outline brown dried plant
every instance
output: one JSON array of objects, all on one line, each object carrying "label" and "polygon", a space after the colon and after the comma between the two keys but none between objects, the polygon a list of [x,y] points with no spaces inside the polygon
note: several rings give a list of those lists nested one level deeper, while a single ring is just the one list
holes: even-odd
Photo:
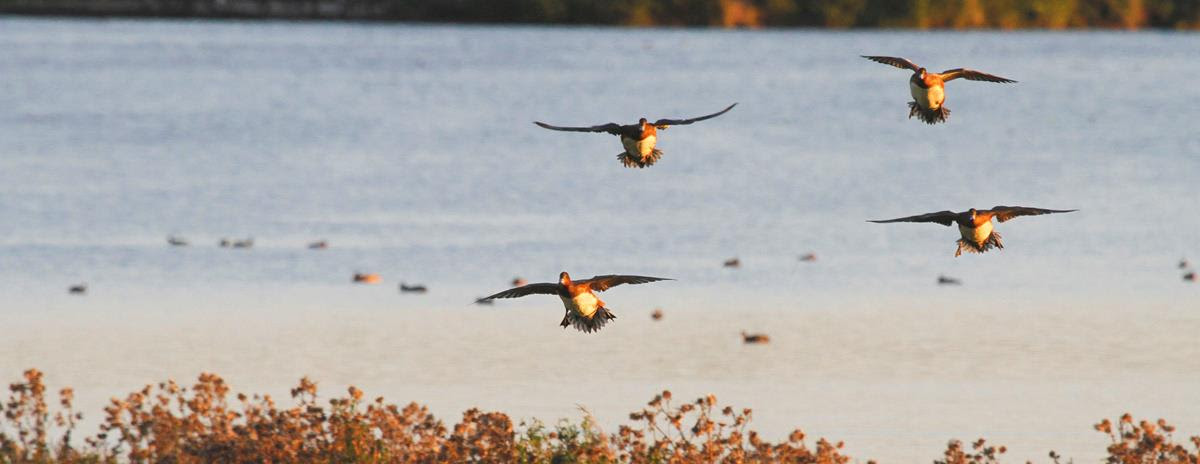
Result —
[{"label": "brown dried plant", "polygon": [[[82,415],[73,410],[73,392],[70,388],[59,391],[59,412],[51,414],[42,373],[32,368],[24,373],[24,380],[10,385],[10,398],[0,405],[0,463],[114,463],[118,462],[180,464],[219,462],[240,463],[370,463],[513,462],[530,463],[617,462],[638,463],[758,463],[845,464],[851,459],[841,453],[844,444],[820,439],[810,449],[801,430],[794,430],[783,442],[770,443],[748,428],[753,411],[718,405],[714,395],[674,405],[670,391],[662,391],[611,436],[599,428],[588,410],[579,424],[564,420],[551,428],[536,420],[515,427],[507,414],[470,409],[454,427],[447,427],[423,406],[412,402],[402,408],[378,398],[365,401],[363,391],[349,386],[346,395],[319,402],[317,384],[306,377],[291,392],[294,406],[281,409],[269,395],[233,395],[222,377],[204,372],[190,388],[169,380],[111,400],[98,433],[79,444],[72,444],[72,435]],[[1108,464],[1200,464],[1200,437],[1190,438],[1195,452],[1172,442],[1173,427],[1164,421],[1136,423],[1127,413],[1116,425],[1106,419],[1094,428],[1111,436]],[[978,439],[968,451],[960,441],[952,440],[938,464],[995,464],[1006,449]],[[1059,456],[1051,451],[1050,458],[1057,464]]]}]

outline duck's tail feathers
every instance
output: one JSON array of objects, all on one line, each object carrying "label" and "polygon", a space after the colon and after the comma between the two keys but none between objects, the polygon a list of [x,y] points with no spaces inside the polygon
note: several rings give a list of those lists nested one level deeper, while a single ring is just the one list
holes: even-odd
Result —
[{"label": "duck's tail feathers", "polygon": [[655,147],[649,155],[644,158],[638,156],[632,155],[627,152],[622,152],[617,155],[618,160],[627,168],[644,168],[654,164],[663,156],[663,153]]},{"label": "duck's tail feathers", "polygon": [[943,105],[936,109],[929,109],[921,108],[914,100],[907,103],[910,109],[909,118],[916,116],[922,121],[928,124],[934,124],[946,121],[950,113],[949,109]]},{"label": "duck's tail feathers", "polygon": [[578,330],[586,333],[590,333],[598,331],[606,325],[608,321],[617,318],[607,308],[601,307],[589,317],[583,316],[574,311],[568,311],[560,325],[564,328],[572,326]]},{"label": "duck's tail feathers", "polygon": [[955,256],[961,255],[963,251],[970,253],[984,253],[994,248],[999,249],[1003,249],[1002,238],[997,232],[993,231],[985,241],[981,244],[961,239],[957,241],[958,247]]}]

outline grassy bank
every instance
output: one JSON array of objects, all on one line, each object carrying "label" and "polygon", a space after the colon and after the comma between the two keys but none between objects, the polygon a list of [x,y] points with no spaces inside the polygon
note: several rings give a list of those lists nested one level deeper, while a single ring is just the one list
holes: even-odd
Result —
[{"label": "grassy bank", "polygon": [[0,0],[0,13],[51,15],[312,19],[346,19],[421,22],[439,22],[669,26],[879,28],[1125,28],[1200,29],[1200,3],[1195,0],[729,0],[161,0]]},{"label": "grassy bank", "polygon": [[[515,423],[505,413],[467,410],[458,423],[449,426],[416,402],[401,407],[379,398],[367,399],[363,391],[350,386],[345,395],[319,401],[316,384],[305,377],[291,392],[291,406],[279,406],[271,396],[234,394],[218,375],[202,374],[190,388],[166,381],[111,400],[97,434],[78,438],[76,425],[83,415],[73,409],[73,390],[66,388],[59,390],[57,407],[47,402],[47,388],[39,371],[30,368],[22,380],[9,385],[10,396],[0,407],[0,463],[98,463],[121,462],[185,463],[232,462],[318,462],[341,463],[424,462],[522,462],[555,463],[582,462],[682,463],[705,462],[782,462],[832,464],[852,462],[843,451],[843,443],[821,438],[812,443],[799,428],[781,442],[768,442],[748,428],[754,412],[721,405],[713,395],[686,402],[675,402],[669,390],[657,395],[612,434],[600,429],[587,413],[580,423],[563,422],[550,426],[538,421]],[[1136,421],[1127,414],[1115,422],[1105,419],[1093,428],[1110,436],[1107,463],[1200,463],[1200,436],[1191,436],[1189,447],[1174,442],[1174,428],[1160,418],[1157,422]],[[1006,449],[979,439],[967,445],[953,439],[939,457],[931,453],[932,462],[950,464],[997,463]],[[1052,451],[1046,460],[1066,463]]]}]

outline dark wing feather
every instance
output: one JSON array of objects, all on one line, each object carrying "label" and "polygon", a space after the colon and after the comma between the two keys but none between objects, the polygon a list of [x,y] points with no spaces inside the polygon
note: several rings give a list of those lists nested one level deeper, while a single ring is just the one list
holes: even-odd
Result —
[{"label": "dark wing feather", "polygon": [[669,280],[674,279],[642,276],[622,275],[603,275],[580,281],[574,281],[575,284],[586,284],[594,291],[604,291],[611,287],[623,284],[641,284],[658,281]]},{"label": "dark wing feather", "polygon": [[1016,83],[1017,81],[994,75],[974,70],[962,68],[947,70],[941,73],[943,81],[948,81],[960,78],[977,81],[984,81],[1000,83]]},{"label": "dark wing feather", "polygon": [[688,119],[660,119],[652,124],[661,130],[668,126],[677,125],[685,125],[719,116],[727,112],[737,105],[736,101],[735,103],[720,111],[712,114]]},{"label": "dark wing feather", "polygon": [[948,226],[953,224],[958,214],[951,211],[941,211],[937,212],[886,220],[870,220],[867,222],[882,223],[909,222],[933,222]]},{"label": "dark wing feather", "polygon": [[915,72],[919,70],[919,66],[904,58],[883,56],[862,56],[862,57],[876,62],[893,66],[898,68],[911,70]]},{"label": "dark wing feather", "polygon": [[615,135],[619,135],[621,132],[622,126],[615,123],[609,123],[602,125],[587,127],[565,127],[555,126],[536,121],[534,123],[540,127],[552,130],[562,131],[585,132],[596,132],[594,133],[605,132]]},{"label": "dark wing feather", "polygon": [[1070,210],[1055,210],[1029,207],[1011,206],[995,206],[991,210],[983,211],[985,213],[989,212],[993,214],[997,221],[1004,222],[1019,216],[1023,216],[1038,215],[1056,213],[1064,213],[1078,211],[1074,209]]},{"label": "dark wing feather", "polygon": [[560,288],[559,284],[555,283],[536,283],[514,288],[497,293],[493,295],[478,299],[477,301],[484,301],[493,299],[508,298],[516,298],[534,294],[548,294],[557,295]]}]

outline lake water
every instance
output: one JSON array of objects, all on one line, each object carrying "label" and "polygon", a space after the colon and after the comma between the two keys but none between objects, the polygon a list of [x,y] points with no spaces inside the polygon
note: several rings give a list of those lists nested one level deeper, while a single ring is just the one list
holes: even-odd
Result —
[{"label": "lake water", "polygon": [[[609,430],[665,387],[684,399],[714,392],[724,404],[755,408],[754,427],[778,440],[794,427],[846,443],[849,455],[893,462],[931,461],[951,438],[985,438],[1009,446],[1009,460],[1044,459],[1051,448],[1082,463],[1097,460],[1107,442],[1090,424],[1123,413],[1174,421],[1183,435],[1200,434],[1200,286],[1180,282],[1179,257],[1200,257],[1200,59],[1200,35],[1183,33],[862,32],[593,29],[238,22],[0,19],[0,381],[15,381],[27,366],[43,369],[52,387],[73,386],[92,428],[106,399],[169,377],[189,384],[201,370],[221,373],[237,391],[284,395],[305,374],[332,395],[352,384],[395,402],[422,401],[448,422],[473,405],[551,421],[590,409]],[[619,319],[595,335],[560,329],[561,303],[548,296],[471,306],[472,299],[504,289],[515,275],[547,282],[565,269],[577,277],[614,273],[673,277],[676,281],[618,288],[602,295]],[[1003,223],[1004,251],[954,258],[956,230],[928,224],[867,224],[864,220],[1004,204],[1082,210]],[[862,54],[906,56],[933,69],[971,67],[1019,80],[1014,86],[956,80],[948,86],[949,123],[932,127],[907,118],[907,72],[865,61]],[[661,132],[662,161],[645,171],[620,167],[615,136],[545,131],[530,121],[583,125],[708,114],[734,102],[740,105],[720,118]],[[744,346],[741,329],[769,333],[771,345]],[[220,249],[221,237],[256,239],[252,250]],[[380,272],[381,286],[351,285],[354,272]],[[400,281],[427,284],[427,295],[400,295]],[[939,273],[963,279],[961,287],[937,287]],[[191,247],[168,247],[168,233],[188,237]],[[87,296],[67,295],[67,285],[88,282]],[[305,249],[317,238],[330,241],[326,251]],[[737,256],[741,269],[722,269],[723,260]],[[658,306],[666,313],[661,323],[648,316]]]}]

